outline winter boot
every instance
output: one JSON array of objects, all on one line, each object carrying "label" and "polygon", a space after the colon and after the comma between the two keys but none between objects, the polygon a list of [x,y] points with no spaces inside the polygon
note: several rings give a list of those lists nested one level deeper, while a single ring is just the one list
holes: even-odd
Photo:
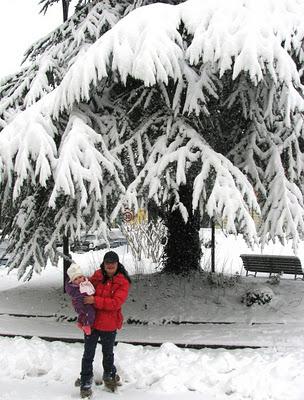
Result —
[{"label": "winter boot", "polygon": [[91,398],[93,393],[91,388],[80,388],[80,395],[81,399],[89,399]]},{"label": "winter boot", "polygon": [[80,398],[83,399],[89,399],[91,398],[93,393],[92,390],[93,389],[80,389]]},{"label": "winter boot", "polygon": [[89,380],[84,383],[81,382],[80,389],[80,397],[83,398],[91,398],[92,394],[93,393],[91,388],[92,384],[92,378],[89,379]]},{"label": "winter boot", "polygon": [[103,378],[105,387],[108,389],[110,390],[108,391],[114,392],[116,391],[118,386],[121,386],[119,374],[118,376],[116,373],[114,377],[105,377]]}]

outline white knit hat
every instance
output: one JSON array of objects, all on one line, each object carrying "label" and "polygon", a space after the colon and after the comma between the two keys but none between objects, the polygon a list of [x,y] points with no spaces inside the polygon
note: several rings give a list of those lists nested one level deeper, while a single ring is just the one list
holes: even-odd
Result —
[{"label": "white knit hat", "polygon": [[68,277],[69,275],[70,281],[70,282],[77,278],[77,277],[82,276],[83,276],[83,273],[79,265],[72,263],[68,269],[67,272]]}]

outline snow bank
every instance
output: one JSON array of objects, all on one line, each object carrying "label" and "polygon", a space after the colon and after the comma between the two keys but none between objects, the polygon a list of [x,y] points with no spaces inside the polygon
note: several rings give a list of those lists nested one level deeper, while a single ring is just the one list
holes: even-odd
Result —
[{"label": "snow bank", "polygon": [[[303,378],[304,350],[283,352],[272,349],[251,349],[230,351],[221,349],[215,350],[210,349],[196,350],[181,349],[170,343],[165,343],[159,348],[154,348],[119,344],[116,349],[116,363],[123,382],[120,392],[124,399],[139,398],[143,399],[154,397],[158,399],[181,397],[186,400],[204,394],[204,400],[219,399],[238,400],[242,399],[261,400],[302,400],[304,393]],[[82,353],[82,344],[50,343],[37,338],[29,340],[21,338],[0,338],[0,364],[1,400],[68,399],[77,398],[79,390],[72,385],[78,375]],[[97,398],[106,398],[112,396],[104,391],[103,386],[93,388]],[[102,353],[98,347],[95,364],[95,375],[101,376],[101,368],[99,361]]]}]

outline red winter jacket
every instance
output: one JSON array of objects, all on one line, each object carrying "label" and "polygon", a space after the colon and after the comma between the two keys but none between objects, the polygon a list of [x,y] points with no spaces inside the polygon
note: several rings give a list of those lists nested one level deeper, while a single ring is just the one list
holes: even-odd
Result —
[{"label": "red winter jacket", "polygon": [[126,301],[128,294],[129,286],[129,282],[122,273],[119,273],[105,283],[102,283],[103,274],[99,268],[90,279],[95,288],[94,302],[94,306],[96,310],[96,315],[93,327],[98,330],[109,331],[113,331],[122,327],[123,319],[121,308],[122,304]]}]

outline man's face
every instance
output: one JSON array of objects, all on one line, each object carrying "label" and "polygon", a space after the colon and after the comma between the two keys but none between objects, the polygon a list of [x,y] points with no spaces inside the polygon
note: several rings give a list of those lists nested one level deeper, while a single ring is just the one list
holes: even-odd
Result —
[{"label": "man's face", "polygon": [[108,276],[111,277],[116,273],[118,266],[118,262],[116,261],[112,262],[104,262],[104,266],[105,270],[106,271]]}]

